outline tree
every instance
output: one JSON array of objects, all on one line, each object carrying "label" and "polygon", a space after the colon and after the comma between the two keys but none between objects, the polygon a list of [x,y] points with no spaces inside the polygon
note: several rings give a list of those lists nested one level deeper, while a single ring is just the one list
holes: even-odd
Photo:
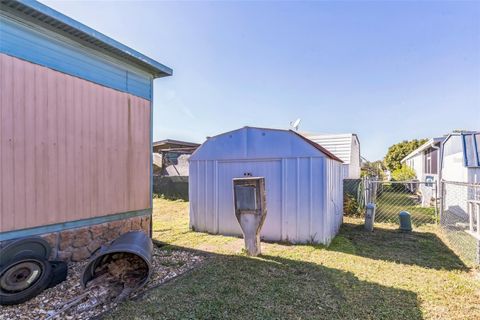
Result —
[{"label": "tree", "polygon": [[423,144],[429,140],[427,139],[414,139],[416,140],[406,141],[406,140],[396,144],[390,146],[384,160],[386,167],[391,171],[397,170],[402,168],[401,160],[411,152],[419,147]]},{"label": "tree", "polygon": [[415,179],[416,177],[415,171],[411,168],[404,164],[403,164],[401,168],[397,169],[392,172],[392,179],[396,181],[409,181]]},{"label": "tree", "polygon": [[364,177],[374,177],[380,180],[383,180],[385,175],[384,174],[385,166],[383,162],[384,161],[378,160],[377,161],[371,162],[367,161],[362,164],[361,172],[361,176]]}]

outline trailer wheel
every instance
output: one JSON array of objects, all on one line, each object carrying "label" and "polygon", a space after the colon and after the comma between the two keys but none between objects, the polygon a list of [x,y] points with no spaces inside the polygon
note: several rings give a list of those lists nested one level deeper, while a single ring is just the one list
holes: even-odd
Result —
[{"label": "trailer wheel", "polygon": [[0,305],[11,305],[25,302],[36,296],[49,286],[52,280],[53,275],[51,265],[45,258],[36,256],[22,256],[14,259],[0,269]]}]

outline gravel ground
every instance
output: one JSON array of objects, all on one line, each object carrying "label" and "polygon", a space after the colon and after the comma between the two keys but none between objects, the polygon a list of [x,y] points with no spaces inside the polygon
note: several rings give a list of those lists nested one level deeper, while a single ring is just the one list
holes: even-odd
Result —
[{"label": "gravel ground", "polygon": [[[31,300],[19,305],[11,306],[0,306],[0,320],[27,319],[45,319],[53,313],[61,309],[70,300],[80,296],[84,291],[82,288],[79,280],[84,267],[87,261],[78,263],[70,263],[69,267],[67,280],[52,288],[46,290]],[[132,293],[131,298],[140,295],[146,291],[163,283],[193,268],[203,261],[204,257],[187,251],[167,250],[154,246],[152,263],[153,267],[152,276],[144,287]],[[117,304],[112,302],[106,304],[102,304],[92,309],[81,312],[75,307],[69,311],[59,315],[54,319],[88,319],[97,317],[106,312],[115,308]]]}]

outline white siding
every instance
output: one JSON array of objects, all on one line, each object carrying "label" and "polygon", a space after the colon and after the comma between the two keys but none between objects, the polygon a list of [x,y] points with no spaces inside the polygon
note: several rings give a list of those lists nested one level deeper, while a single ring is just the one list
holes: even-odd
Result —
[{"label": "white siding", "polygon": [[302,135],[325,148],[343,161],[346,173],[345,178],[356,179],[360,177],[360,170],[361,166],[360,159],[360,144],[357,135],[353,134],[313,134],[303,133]]},{"label": "white siding", "polygon": [[416,177],[419,181],[424,181],[423,172],[424,161],[422,151],[414,156],[413,156],[404,162],[415,171]]},{"label": "white siding", "polygon": [[324,242],[329,243],[338,232],[343,220],[343,189],[334,187],[337,185],[343,185],[343,178],[341,166],[338,162],[330,159],[326,159],[326,186],[327,184],[325,202],[325,212],[331,213],[326,215],[326,221],[325,223],[326,229],[324,233]]},{"label": "white siding", "polygon": [[350,164],[351,160],[352,148],[352,134],[302,134],[307,138],[319,144],[325,148],[339,158],[346,164]]},{"label": "white siding", "polygon": [[452,136],[444,142],[443,149],[442,180],[471,183],[480,183],[480,167],[465,167],[465,158],[463,144],[461,136]]},{"label": "white siding", "polygon": [[[194,230],[218,234],[241,236],[242,234],[234,213],[233,188],[232,178],[243,177],[245,173],[265,177],[266,189],[267,215],[261,234],[262,239],[277,241],[288,241],[294,243],[316,242],[328,244],[338,231],[342,221],[343,203],[342,164],[329,158],[302,139],[287,131],[250,128],[246,128],[211,138],[194,153],[190,159],[189,193],[190,197],[190,225]],[[270,148],[272,156],[266,153]]]},{"label": "white siding", "polygon": [[360,150],[360,144],[357,136],[356,135],[352,135],[351,143],[351,147],[350,160],[348,176],[346,176],[350,179],[356,179],[360,178],[361,172]]},{"label": "white siding", "polygon": [[464,182],[468,182],[468,168],[464,166],[463,150],[462,152],[455,153],[448,155],[444,155],[443,159],[442,170],[442,179],[449,181]]},{"label": "white siding", "polygon": [[[467,183],[480,183],[480,167],[466,167],[465,163],[463,142],[460,135],[451,135],[445,142],[443,146],[442,171],[442,180]],[[467,215],[467,201],[469,197],[469,188],[461,186],[452,185],[447,183],[442,186],[446,187],[443,191],[445,197],[444,204],[447,210],[465,218]]]},{"label": "white siding", "polygon": [[[425,169],[425,156],[424,151],[421,151],[416,154],[408,158],[404,163],[409,167],[415,171],[416,179],[422,182],[427,182],[427,178],[435,180],[433,181],[438,181],[438,174],[428,174],[424,173]],[[438,194],[435,193],[435,190],[436,184],[421,183],[418,186],[420,192],[422,196],[422,206],[430,207],[431,203],[431,199],[436,197]]]}]

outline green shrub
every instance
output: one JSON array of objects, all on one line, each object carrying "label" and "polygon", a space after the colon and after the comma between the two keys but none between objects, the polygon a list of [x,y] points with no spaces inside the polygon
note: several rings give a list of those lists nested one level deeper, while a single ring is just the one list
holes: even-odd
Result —
[{"label": "green shrub", "polygon": [[406,165],[404,163],[401,168],[397,169],[392,172],[392,179],[396,181],[407,181],[411,180],[416,179],[416,175],[414,170]]},{"label": "green shrub", "polygon": [[347,194],[344,194],[344,214],[348,216],[360,216],[361,214],[361,209],[356,199],[356,198],[351,195]]}]

